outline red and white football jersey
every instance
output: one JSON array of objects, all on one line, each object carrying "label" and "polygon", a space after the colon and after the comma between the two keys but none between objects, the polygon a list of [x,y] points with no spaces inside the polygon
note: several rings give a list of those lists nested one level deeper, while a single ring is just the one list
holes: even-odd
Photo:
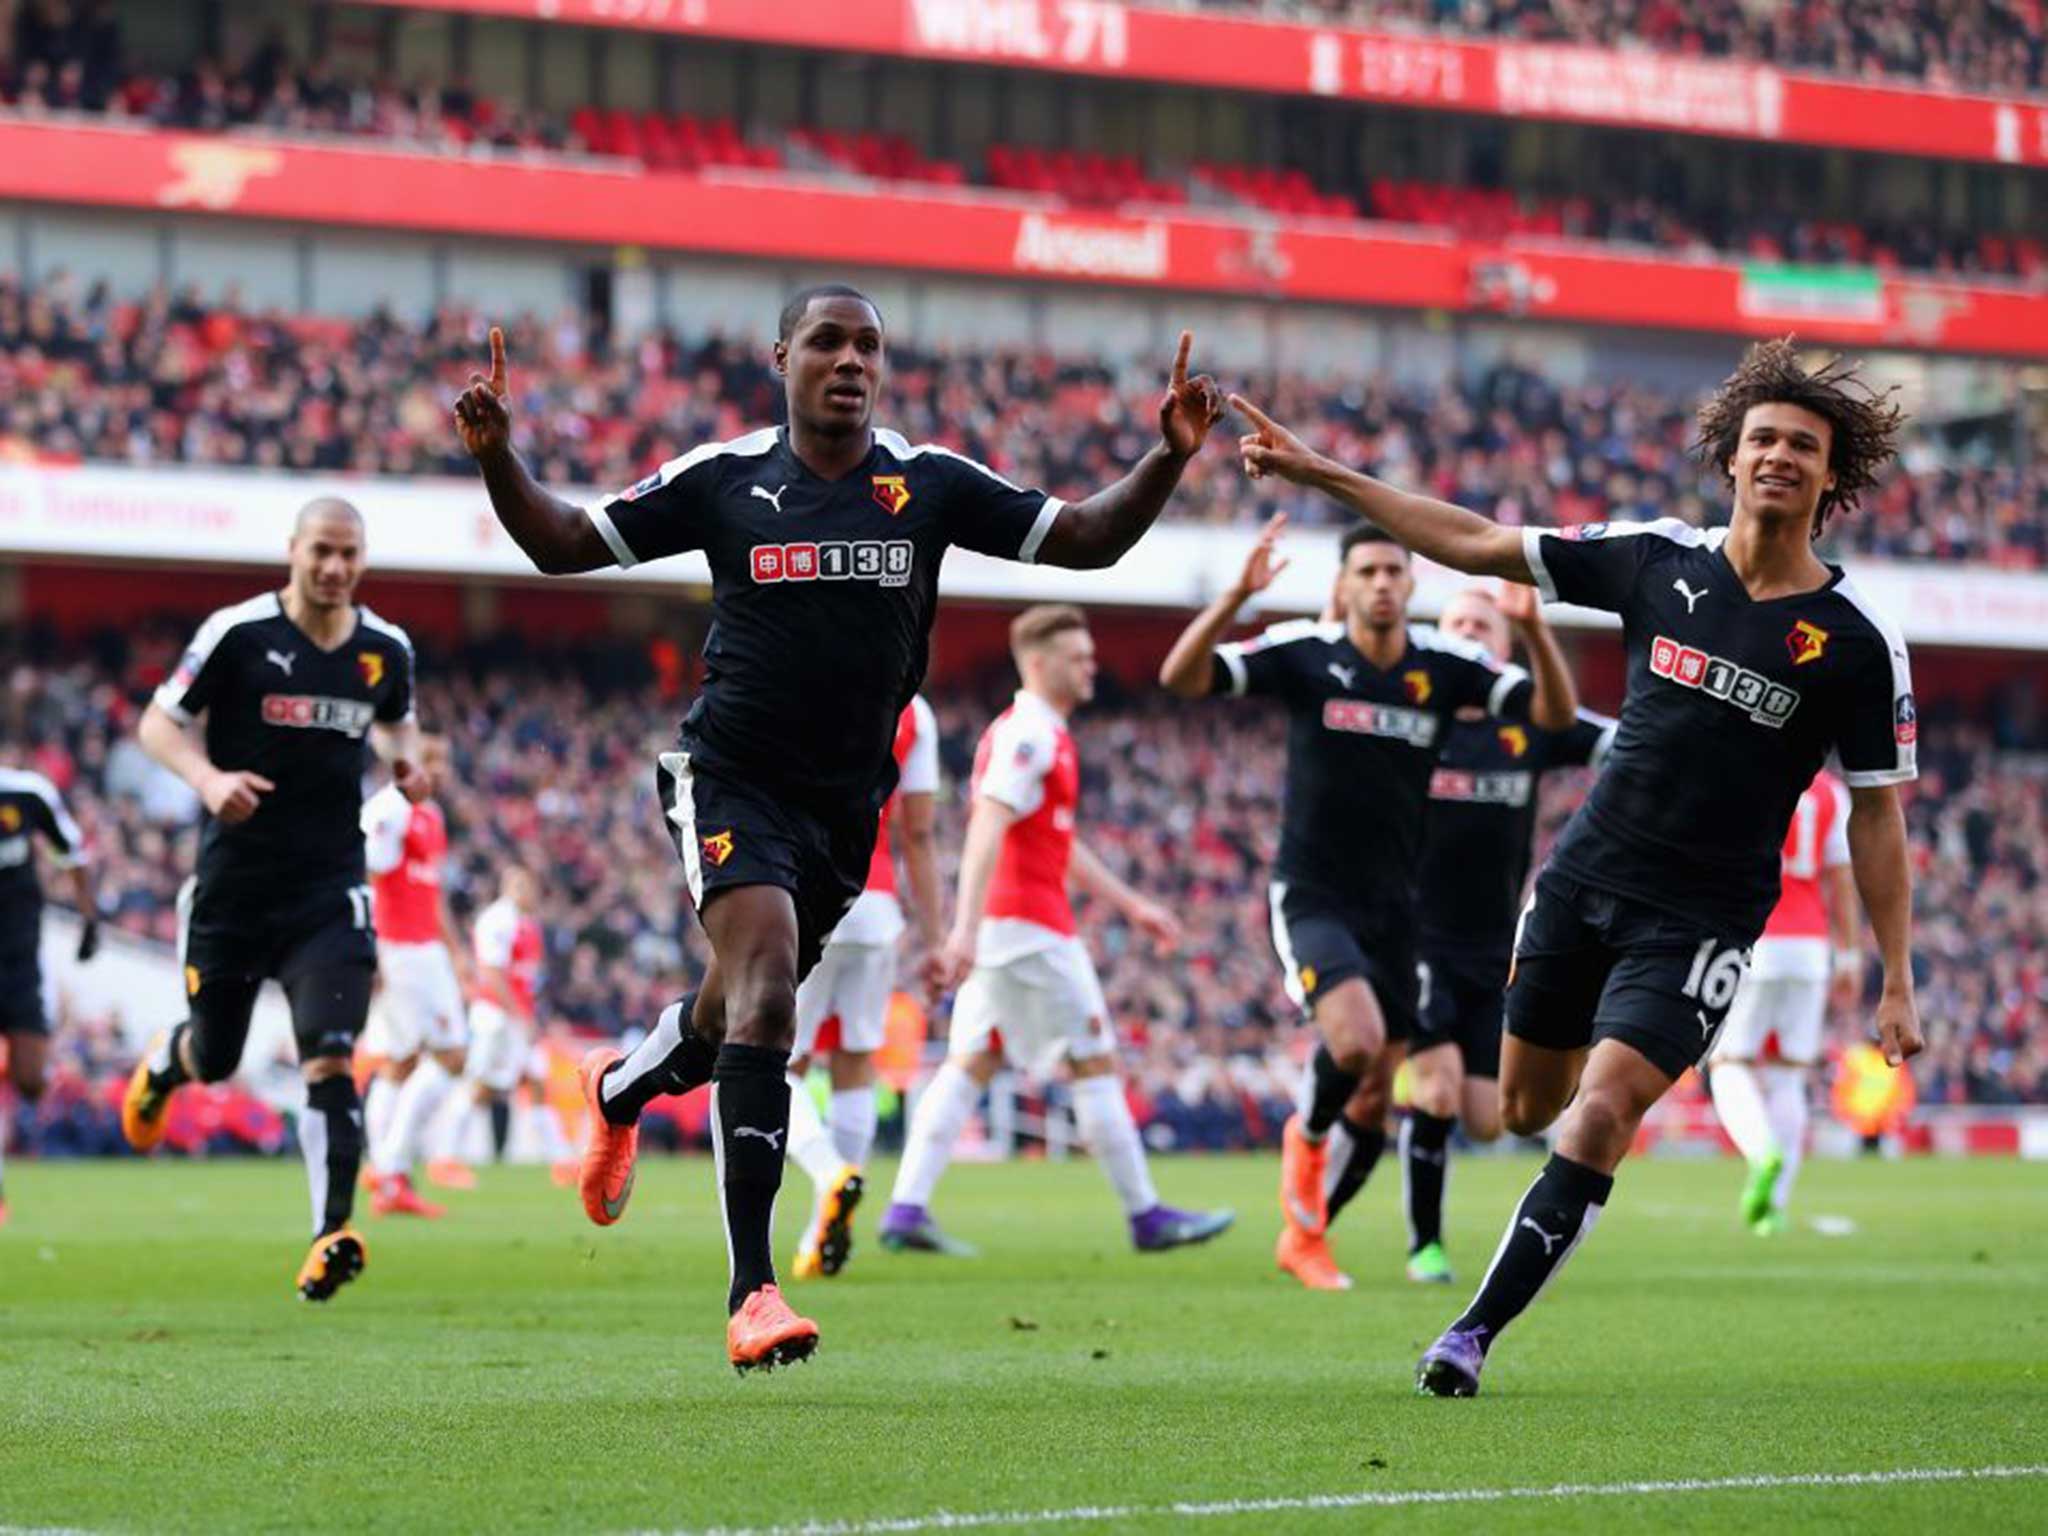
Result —
[{"label": "red and white football jersey", "polygon": [[521,913],[509,899],[501,898],[484,908],[478,916],[472,936],[477,966],[505,972],[517,1010],[523,1017],[533,1018],[545,947],[541,927],[536,918]]},{"label": "red and white football jersey", "polygon": [[381,790],[364,803],[362,815],[366,860],[372,883],[375,931],[380,941],[392,944],[433,944],[441,940],[440,901],[448,843],[445,819],[439,807],[430,800],[414,805],[393,785]]},{"label": "red and white football jersey", "polygon": [[1830,966],[1828,913],[1821,886],[1822,872],[1850,863],[1847,835],[1848,796],[1840,781],[1823,771],[1800,796],[1781,854],[1781,898],[1771,913],[1755,951],[1752,971],[1766,976],[1827,975]]},{"label": "red and white football jersey", "polygon": [[865,888],[832,933],[833,942],[882,945],[894,944],[904,930],[905,922],[897,894],[897,877],[888,826],[899,796],[906,793],[935,793],[939,785],[938,735],[934,713],[922,696],[915,696],[900,714],[893,748],[900,775],[895,793],[884,807]]},{"label": "red and white football jersey", "polygon": [[1003,844],[990,885],[977,956],[978,963],[996,965],[1076,934],[1076,924],[1066,884],[1076,828],[1079,781],[1078,755],[1064,717],[1038,696],[1019,690],[1010,709],[989,726],[977,748],[971,794],[995,799],[1016,812]]}]

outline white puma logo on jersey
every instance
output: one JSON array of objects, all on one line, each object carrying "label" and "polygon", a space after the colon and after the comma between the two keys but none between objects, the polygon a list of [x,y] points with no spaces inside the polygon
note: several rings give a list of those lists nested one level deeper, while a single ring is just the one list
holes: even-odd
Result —
[{"label": "white puma logo on jersey", "polygon": [[289,677],[292,673],[292,669],[296,659],[295,653],[284,653],[273,649],[266,651],[266,660],[275,665]]},{"label": "white puma logo on jersey", "polygon": [[1549,1234],[1529,1217],[1522,1217],[1518,1225],[1527,1228],[1533,1232],[1544,1242],[1546,1258],[1552,1255],[1556,1244],[1563,1241],[1563,1234]]},{"label": "white puma logo on jersey", "polygon": [[786,483],[772,492],[759,485],[750,486],[750,495],[768,501],[779,514],[782,510],[780,501],[787,488]]},{"label": "white puma logo on jersey", "polygon": [[772,1150],[779,1151],[782,1137],[786,1133],[782,1130],[768,1131],[746,1126],[736,1126],[733,1132],[734,1139],[751,1136],[766,1141]]},{"label": "white puma logo on jersey", "polygon": [[1696,1016],[1702,1030],[1703,1039],[1712,1035],[1715,1027],[1704,1010],[1696,1010]]},{"label": "white puma logo on jersey", "polygon": [[1333,662],[1328,665],[1327,669],[1340,683],[1344,688],[1349,689],[1354,686],[1355,674],[1354,668],[1345,667]]},{"label": "white puma logo on jersey", "polygon": [[1673,588],[1686,599],[1688,606],[1688,614],[1691,615],[1698,600],[1709,594],[1706,588],[1696,591],[1683,579],[1674,579]]}]

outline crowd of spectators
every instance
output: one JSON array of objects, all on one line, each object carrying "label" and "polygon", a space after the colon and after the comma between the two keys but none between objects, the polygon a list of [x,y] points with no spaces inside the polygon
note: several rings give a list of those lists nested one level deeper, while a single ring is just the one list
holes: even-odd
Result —
[{"label": "crowd of spectators", "polygon": [[[384,311],[358,322],[290,317],[158,290],[133,303],[60,275],[30,287],[0,276],[0,456],[416,475],[473,473],[450,426],[449,404],[485,352],[485,322],[472,310],[446,306],[414,323]],[[1724,516],[1725,487],[1689,457],[1693,401],[1627,382],[1563,389],[1534,371],[1507,364],[1421,389],[1374,375],[1338,384],[1289,375],[1232,380],[1338,459],[1514,523],[1558,524],[1670,514],[1701,524]],[[688,344],[663,330],[612,340],[572,313],[511,321],[517,443],[544,481],[569,486],[626,487],[667,458],[777,418],[781,392],[756,349],[717,339]],[[1120,473],[1152,441],[1160,380],[1152,359],[1116,366],[1033,351],[931,352],[897,345],[883,418],[913,438],[943,442],[1056,495],[1086,494]],[[2020,461],[2009,438],[1957,449],[1932,432],[1912,434],[1900,468],[1829,536],[1836,552],[1993,563],[2021,570],[2048,567],[2048,477],[2038,456]],[[1171,515],[1209,523],[1246,522],[1284,503],[1302,523],[1328,523],[1338,514],[1323,498],[1245,481],[1221,433],[1187,473]]]},{"label": "crowd of spectators", "polygon": [[1399,31],[1493,36],[1532,42],[1572,43],[1604,48],[1620,46],[1697,57],[1728,58],[1786,69],[1863,79],[1890,79],[1938,88],[1998,95],[2030,96],[2043,90],[2048,21],[2038,0],[1177,0],[1184,4]]},{"label": "crowd of spectators", "polygon": [[[1118,177],[1073,164],[1074,154],[998,143],[978,166],[931,158],[899,134],[835,134],[808,127],[744,137],[732,121],[584,109],[560,114],[496,100],[462,84],[424,79],[411,85],[342,70],[325,58],[296,62],[273,34],[233,65],[208,57],[177,73],[160,75],[124,67],[119,28],[109,7],[64,0],[32,0],[18,10],[11,54],[0,58],[0,100],[20,112],[92,112],[188,130],[372,136],[431,151],[495,150],[626,155],[660,169],[696,170],[710,163],[853,172],[878,178],[1033,187],[1081,206],[1120,201],[1185,203],[1194,192],[1210,206],[1236,201],[1322,217],[1361,217],[1456,230],[1478,239],[1520,234],[1614,242],[1686,252],[2039,280],[2048,266],[2048,247],[2028,232],[1948,225],[1931,216],[1878,221],[1819,217],[1804,194],[1777,200],[1750,184],[1676,200],[1643,186],[1551,195],[1488,187],[1389,181],[1382,170],[1366,186],[1310,186],[1302,171],[1240,166],[1141,166],[1134,157],[1078,159],[1127,167]],[[1549,26],[1611,22],[1610,3],[1490,7],[1494,22],[1543,17]],[[1019,156],[1047,163],[1046,175],[1020,179],[1010,161]],[[1640,9],[1659,37],[1658,19],[1688,8],[1667,4]],[[1268,182],[1294,190],[1276,200],[1255,189]],[[1745,13],[1735,0],[1697,9]],[[1382,19],[1414,22],[1398,4]],[[1985,28],[2010,9],[1986,8]],[[2030,36],[2038,66],[2039,27]]]},{"label": "crowd of spectators", "polygon": [[[1164,958],[1114,916],[1082,910],[1149,1133],[1157,1144],[1223,1148],[1272,1142],[1298,1069],[1299,1030],[1270,951],[1265,881],[1275,830],[1284,730],[1262,706],[1189,706],[1112,689],[1077,721],[1085,837],[1107,863],[1179,913],[1187,931],[1180,953]],[[451,825],[450,901],[465,920],[493,895],[499,871],[518,860],[540,873],[547,959],[541,1012],[551,1026],[609,1038],[637,1033],[708,958],[685,902],[646,766],[670,736],[688,685],[630,643],[542,653],[506,636],[422,661],[421,709],[453,737],[456,781],[441,796]],[[1984,731],[1941,723],[1936,709],[1923,736],[1924,777],[1907,794],[1915,864],[1919,990],[1931,1048],[1916,1070],[1923,1103],[2048,1103],[2048,756],[1995,744]],[[173,892],[193,858],[196,808],[187,790],[138,757],[133,722],[152,685],[175,661],[185,626],[162,624],[68,648],[34,637],[8,647],[0,705],[0,757],[33,764],[62,786],[94,849],[104,908],[119,928],[168,944],[174,935]],[[947,890],[965,825],[964,781],[977,735],[1003,704],[1003,679],[936,695],[944,776],[939,842]],[[53,1102],[67,1113],[91,1099],[75,1085],[123,1068],[139,1022],[84,1019],[59,1029],[56,1054],[74,1087]],[[1547,843],[1584,790],[1583,774],[1548,779],[1539,837]],[[1836,1016],[1837,1039],[1852,1038],[1861,1015],[1854,1009]]]}]

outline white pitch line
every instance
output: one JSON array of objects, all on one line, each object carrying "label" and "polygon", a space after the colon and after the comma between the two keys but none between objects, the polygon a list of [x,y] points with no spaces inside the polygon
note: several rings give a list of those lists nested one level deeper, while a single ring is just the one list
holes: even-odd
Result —
[{"label": "white pitch line", "polygon": [[1824,1489],[2048,1478],[2048,1464],[1975,1468],[1896,1469],[1871,1472],[1749,1475],[1719,1478],[1476,1489],[1407,1490],[1146,1505],[1081,1506],[1033,1511],[935,1512],[926,1515],[860,1520],[820,1520],[760,1527],[719,1527],[671,1533],[675,1536],[911,1536],[915,1533],[1112,1522],[1151,1517],[1203,1519],[1286,1512],[1307,1512],[1375,1508],[1807,1488]]}]

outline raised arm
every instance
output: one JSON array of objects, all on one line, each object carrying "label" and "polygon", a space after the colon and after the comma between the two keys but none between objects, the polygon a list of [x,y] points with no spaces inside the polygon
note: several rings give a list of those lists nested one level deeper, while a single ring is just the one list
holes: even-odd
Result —
[{"label": "raised arm", "polygon": [[1124,478],[1084,499],[1063,505],[1038,551],[1038,563],[1071,568],[1100,568],[1115,564],[1154,523],[1176,487],[1187,463],[1203,444],[1210,428],[1222,416],[1223,398],[1214,380],[1206,374],[1190,377],[1187,370],[1193,337],[1183,330],[1159,414],[1161,439]]},{"label": "raised arm", "polygon": [[1888,1062],[1895,1066],[1923,1050],[1911,965],[1910,938],[1911,879],[1904,819],[1894,785],[1852,789],[1847,829],[1855,883],[1877,939],[1883,971],[1883,986],[1876,1019],[1877,1040]]},{"label": "raised arm", "polygon": [[1321,491],[1383,529],[1414,552],[1455,570],[1534,585],[1519,530],[1506,528],[1474,512],[1435,499],[1409,493],[1338,464],[1315,451],[1240,396],[1232,395],[1229,402],[1255,429],[1240,439],[1240,455],[1247,474],[1255,480],[1272,475]]},{"label": "raised arm", "polygon": [[464,447],[478,463],[496,518],[539,570],[547,575],[586,572],[614,564],[614,556],[583,508],[551,495],[537,483],[511,445],[506,356],[502,330],[494,326],[490,330],[491,375],[474,374],[454,405],[455,422]]},{"label": "raised arm", "polygon": [[1533,589],[1514,584],[1501,593],[1500,608],[1527,653],[1533,686],[1529,712],[1531,724],[1549,733],[1568,730],[1577,719],[1578,702],[1574,681],[1553,630],[1543,618],[1540,600]]},{"label": "raised arm", "polygon": [[1160,685],[1180,697],[1192,699],[1206,696],[1212,691],[1215,647],[1234,622],[1246,600],[1270,586],[1289,561],[1277,555],[1277,541],[1287,522],[1286,514],[1275,514],[1258,536],[1236,581],[1205,608],[1177,638],[1160,668]]}]

